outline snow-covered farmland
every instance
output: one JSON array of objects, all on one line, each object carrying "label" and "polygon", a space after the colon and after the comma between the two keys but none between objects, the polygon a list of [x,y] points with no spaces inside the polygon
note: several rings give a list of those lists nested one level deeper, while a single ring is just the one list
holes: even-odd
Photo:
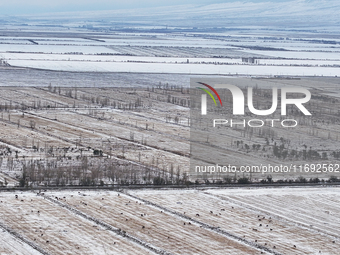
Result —
[{"label": "snow-covered farmland", "polygon": [[[190,163],[217,162],[210,152],[214,152],[227,163],[254,165],[264,162],[272,164],[338,164],[340,156],[339,145],[339,97],[340,53],[338,27],[327,26],[329,19],[338,24],[339,3],[316,2],[314,7],[306,5],[307,1],[296,1],[289,3],[229,3],[206,6],[191,5],[179,8],[160,8],[146,13],[140,10],[94,13],[58,14],[1,18],[4,25],[0,38],[0,66],[1,80],[0,109],[0,185],[2,190],[0,194],[0,253],[9,254],[299,254],[334,254],[339,248],[339,188],[320,186],[339,181],[339,174],[333,171],[317,173],[311,172],[269,174],[265,173],[243,174],[239,172],[229,176],[196,176],[189,172]],[[260,128],[213,129],[202,121],[189,131],[195,120],[189,113],[189,107],[198,103],[189,96],[197,90],[189,88],[189,77],[205,76],[251,76],[245,79],[237,79],[241,88],[252,87],[256,92],[253,100],[270,106],[269,88],[289,85],[307,87],[312,91],[313,99],[308,105],[314,117],[306,117],[291,109],[287,117],[295,117],[300,125],[294,130],[280,126]],[[318,189],[307,188],[263,189],[209,189],[217,184],[231,186],[242,181],[275,184],[320,185]],[[231,105],[230,95],[223,94],[228,110],[208,106],[209,114],[218,118],[229,116]],[[199,190],[121,190],[129,185],[136,187],[207,187]],[[206,156],[189,160],[194,151],[189,145],[197,145]],[[51,191],[49,189],[73,187],[92,187],[95,190]],[[308,26],[308,22],[316,20],[324,24],[323,28]],[[273,26],[289,21],[294,30],[285,25],[277,30]],[[281,119],[281,115],[274,113],[272,118]],[[28,191],[22,192],[16,186],[20,186]],[[301,16],[301,9],[308,14]]]},{"label": "snow-covered farmland", "polygon": [[108,55],[104,56],[98,55],[88,55],[56,54],[51,55],[47,54],[19,53],[0,53],[0,58],[11,60],[25,60],[48,61],[46,60],[55,61],[75,61],[98,62],[129,62],[152,63],[192,63],[199,64],[204,63],[219,64],[241,64],[242,60],[239,58],[202,58],[198,57],[194,58],[172,57],[136,56]]},{"label": "snow-covered farmland", "polygon": [[58,71],[81,72],[143,73],[175,74],[234,75],[266,75],[270,76],[279,75],[310,76],[339,76],[340,53],[336,36],[324,39],[323,37],[313,38],[309,36],[298,38],[294,37],[294,33],[289,36],[285,34],[280,35],[273,33],[273,36],[261,34],[240,34],[236,31],[230,34],[206,33],[122,33],[90,35],[76,31],[71,38],[58,37],[56,32],[55,37],[33,36],[19,37],[4,36],[0,37],[0,59],[9,66]]},{"label": "snow-covered farmland", "polygon": [[20,240],[16,239],[16,237],[12,235],[4,229],[0,227],[1,238],[0,241],[0,254],[7,255],[13,254],[22,255],[37,255],[42,254],[27,244],[23,242]]},{"label": "snow-covered farmland", "polygon": [[[122,183],[139,184],[151,184],[157,182],[157,178],[169,184],[184,183],[189,180],[195,182],[197,177],[188,175],[190,158],[190,144],[199,146],[202,151],[216,150],[219,159],[214,158],[214,153],[204,156],[207,162],[231,163],[237,166],[248,165],[260,165],[265,162],[272,164],[278,163],[300,165],[307,162],[336,164],[339,156],[337,143],[340,136],[337,106],[339,101],[335,94],[328,96],[330,92],[337,93],[338,78],[315,78],[288,79],[278,78],[231,78],[224,81],[243,87],[250,87],[266,89],[276,86],[297,85],[309,88],[315,98],[308,107],[316,117],[312,121],[293,114],[299,122],[293,133],[288,129],[277,125],[271,130],[267,128],[257,129],[252,134],[248,129],[223,127],[217,130],[205,123],[190,131],[190,123],[195,120],[189,113],[189,97],[192,90],[174,82],[166,83],[162,80],[154,81],[157,85],[126,88],[106,87],[82,87],[75,84],[71,87],[62,87],[53,83],[46,87],[3,87],[0,98],[1,136],[2,155],[1,170],[19,182],[22,178],[24,169],[31,171],[30,180],[25,185],[39,186],[47,184],[56,185],[68,185],[89,184],[88,179],[92,180],[92,185],[109,185]],[[279,174],[265,173],[254,173],[250,176],[246,174],[252,181],[259,182],[267,179],[270,174],[274,181],[295,181],[300,175],[308,181],[315,177],[317,181],[327,181],[338,173],[307,173],[299,171]],[[47,176],[48,172],[39,170],[39,166],[49,170],[52,165],[61,171],[58,178],[57,171]],[[269,99],[262,93],[256,95],[255,99],[265,103]],[[195,165],[203,165],[207,163],[196,158]],[[210,178],[223,181],[223,177],[214,175]],[[230,177],[238,179],[242,177],[241,172]],[[232,104],[227,95],[220,94],[226,99],[227,104]],[[281,147],[282,155],[274,151],[277,146]],[[211,112],[211,116],[221,117],[219,112]],[[10,183],[3,178],[2,185]],[[272,118],[280,119],[279,113]],[[115,173],[113,166],[120,170]],[[90,164],[83,158],[88,157]],[[33,166],[28,160],[34,160]],[[198,179],[207,178],[199,175]]]},{"label": "snow-covered farmland", "polygon": [[111,53],[111,54],[118,53],[113,50],[103,46],[84,46],[62,45],[39,45],[29,44],[25,45],[17,44],[0,44],[0,52],[11,52],[34,53],[57,54],[98,54]]},{"label": "snow-covered farmland", "polygon": [[[50,254],[134,254],[140,253],[145,254],[154,254],[140,245],[130,241],[118,234],[88,220],[78,216],[69,211],[46,200],[42,196],[38,196],[33,193],[17,193],[8,194],[4,193],[0,193],[0,197],[1,217],[0,224],[11,230],[11,236],[16,237],[21,236],[31,247],[34,244],[44,251]],[[33,249],[26,249],[29,252]],[[22,244],[22,249],[26,248]],[[38,251],[37,254],[42,254]]]},{"label": "snow-covered farmland", "polygon": [[338,217],[339,211],[339,188],[285,188],[251,189],[237,188],[235,189],[219,189],[196,191],[134,191],[130,193],[182,215],[207,224],[271,249],[281,254],[333,254],[339,245]]},{"label": "snow-covered farmland", "polygon": [[337,187],[313,188],[304,188],[254,188],[179,190],[124,190],[120,192],[105,190],[90,191],[86,190],[76,190],[27,192],[0,192],[0,199],[0,222],[3,244],[1,250],[4,254],[40,254],[44,251],[48,254],[207,254],[321,254],[332,254],[339,249],[338,216],[340,210],[338,201],[339,191]]},{"label": "snow-covered farmland", "polygon": [[271,57],[285,59],[285,58],[292,59],[307,59],[328,60],[340,60],[340,52],[319,52],[313,51],[309,52],[305,51],[274,51],[260,50],[262,51],[254,50],[242,50],[245,52],[255,54],[262,54]]},{"label": "snow-covered farmland", "polygon": [[8,60],[7,62],[13,66],[58,71],[83,72],[100,72],[145,73],[168,73],[172,74],[215,75],[266,75],[270,76],[279,75],[308,76],[340,76],[340,68],[334,67],[315,67],[293,66],[265,66],[243,65],[227,65],[205,64],[190,64],[148,63],[122,62],[82,62],[60,61],[14,60]]}]

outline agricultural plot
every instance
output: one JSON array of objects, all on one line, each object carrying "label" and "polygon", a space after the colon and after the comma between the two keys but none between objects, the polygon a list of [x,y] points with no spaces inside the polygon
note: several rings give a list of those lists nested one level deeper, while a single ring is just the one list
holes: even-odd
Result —
[{"label": "agricultural plot", "polygon": [[203,222],[213,227],[269,248],[279,254],[334,254],[334,250],[339,249],[339,236],[337,224],[339,223],[337,217],[339,210],[337,201],[339,193],[337,188],[316,189],[312,188],[287,188],[285,189],[220,189],[200,191],[134,191],[130,193],[138,197],[189,218],[196,221]]},{"label": "agricultural plot", "polygon": [[0,251],[21,254],[185,254],[223,254],[227,253],[242,254],[332,254],[339,249],[338,216],[339,211],[338,188],[333,187],[317,188],[302,188],[252,188],[189,190],[124,190],[120,192],[105,190],[88,191],[77,190],[26,192],[1,192],[0,197],[2,242],[7,240],[12,246],[4,244]]},{"label": "agricultural plot", "polygon": [[[340,114],[339,110],[340,40],[336,32],[327,29],[321,32],[285,28],[279,30],[257,27],[253,29],[216,27],[208,29],[186,22],[177,27],[162,25],[167,14],[152,28],[143,19],[150,15],[141,15],[122,25],[117,19],[122,19],[121,13],[103,12],[103,17],[85,22],[56,14],[62,25],[58,26],[47,17],[26,18],[18,24],[14,17],[1,32],[0,45],[0,254],[258,254],[335,254],[339,249],[339,188],[320,185],[340,180],[340,169],[328,168],[328,172],[305,171],[273,174],[264,172],[226,174],[194,174],[190,170],[191,165],[217,164],[216,157],[224,160],[218,163],[235,165],[238,170],[244,165],[285,164],[298,167],[307,162],[316,165],[339,165]],[[228,82],[243,89],[254,88],[253,104],[267,110],[271,105],[271,87],[297,86],[308,88],[312,94],[312,99],[306,106],[314,116],[307,118],[290,106],[286,117],[298,120],[298,126],[293,130],[284,126],[247,128],[213,127],[199,117],[190,114],[190,109],[200,109],[201,90],[189,86],[190,78],[229,77]],[[226,108],[222,109],[210,101],[207,108],[210,116],[216,119],[233,118],[231,113],[233,98],[225,91],[220,93]],[[303,185],[308,182],[320,188],[250,188],[211,189],[210,184],[227,185],[254,183],[259,186],[274,183],[284,185]],[[198,25],[207,15],[219,20],[220,5],[214,5],[211,10],[199,7]],[[198,189],[167,190],[157,189],[166,185]],[[285,4],[278,4],[280,17],[289,16]],[[278,111],[268,117],[281,121],[283,116]],[[242,14],[238,22],[253,22]],[[204,157],[192,157],[196,152],[196,147]],[[245,122],[250,120],[251,114],[246,109]],[[244,9],[253,14],[252,4]],[[175,19],[184,11],[175,10]],[[141,20],[138,26],[132,29],[134,21]],[[137,190],[136,187],[153,188],[149,190]]]},{"label": "agricultural plot", "polygon": [[237,30],[231,34],[221,33],[165,33],[130,33],[98,34],[74,32],[65,38],[65,34],[60,31],[55,31],[55,38],[42,35],[22,36],[15,37],[3,35],[0,39],[0,58],[5,64],[11,66],[47,70],[77,72],[152,73],[223,75],[268,75],[323,76],[339,76],[339,55],[338,38],[311,38],[307,35],[297,37],[294,33],[284,36],[269,36],[260,31],[256,34],[248,33],[241,36]]},{"label": "agricultural plot", "polygon": [[[137,238],[153,244],[153,245],[173,254],[209,254],[209,250],[214,250],[214,254],[222,254],[226,251],[234,252],[238,254],[255,254],[256,252],[251,248],[237,241],[212,233],[196,224],[192,224],[180,218],[171,215],[156,208],[151,207],[144,203],[138,200],[125,195],[112,192],[81,192],[80,195],[71,195],[74,193],[66,193],[65,198],[59,201],[79,210],[92,217],[100,219],[104,219],[107,224],[116,226],[118,228],[137,237]],[[58,196],[58,193],[52,193],[51,197]],[[202,236],[204,236],[204,241],[202,241]]]},{"label": "agricultural plot", "polygon": [[[307,159],[312,163],[336,164],[339,157],[337,144],[339,140],[338,115],[337,78],[304,78],[300,79],[270,78],[230,78],[230,83],[236,83],[242,87],[250,86],[256,88],[254,100],[270,105],[267,88],[274,86],[298,85],[309,88],[314,98],[307,107],[313,114],[313,120],[298,115],[296,111],[289,109],[288,118],[296,118],[299,124],[294,133],[288,128],[278,125],[273,128],[266,127],[249,129],[241,127],[211,127],[204,121],[197,125],[197,120],[189,115],[189,105],[194,103],[189,94],[198,92],[183,86],[166,83],[141,87],[66,87],[50,84],[46,87],[3,87],[0,98],[1,142],[2,153],[1,170],[11,178],[22,179],[26,170],[31,174],[25,176],[27,182],[22,181],[22,185],[64,184],[109,184],[130,183],[138,184],[167,183],[177,184],[198,179],[209,179],[223,181],[238,180],[246,174],[231,174],[224,180],[224,176],[190,176],[189,169],[190,145],[198,145],[202,151],[216,150],[218,155],[237,166],[246,165],[259,165],[264,161],[271,164],[285,163],[299,166]],[[327,173],[310,172],[305,174],[301,171],[275,174],[257,173],[245,176],[256,182],[267,179],[270,174],[274,181],[293,181],[300,176],[306,179],[327,180],[333,176],[338,177],[337,172]],[[217,119],[230,117],[230,112],[222,113],[218,108],[209,107],[210,115]],[[196,165],[216,162],[209,153],[204,159],[193,159]],[[44,180],[45,169],[59,169],[59,177],[53,174]],[[223,100],[231,107],[232,100],[229,94],[221,94]],[[277,113],[270,117],[277,120],[282,117]],[[195,123],[195,128],[189,128]],[[39,175],[33,174],[39,170]]]},{"label": "agricultural plot", "polygon": [[35,250],[30,246],[18,240],[4,229],[1,229],[0,253],[3,254],[14,254],[23,255],[27,254],[32,255],[40,254],[39,252]]},{"label": "agricultural plot", "polygon": [[[54,166],[61,171],[60,176],[63,184],[80,183],[79,174],[84,177],[82,182],[89,183],[89,175],[93,176],[93,171],[101,173],[93,184],[128,182],[132,178],[134,183],[152,183],[154,178],[159,177],[162,181],[167,180],[178,182],[185,177],[188,170],[189,127],[190,121],[188,115],[188,89],[181,87],[168,87],[162,85],[158,88],[147,88],[143,90],[132,88],[94,88],[76,87],[68,88],[51,85],[47,88],[37,87],[5,87],[0,99],[2,111],[1,117],[3,126],[1,139],[3,151],[2,171],[14,178],[25,177],[29,183],[34,185],[45,183],[42,172],[42,168],[49,171],[55,172],[49,167]],[[110,164],[113,168],[110,174],[103,174]],[[86,165],[87,169],[77,170],[71,168],[80,168]],[[55,177],[49,178],[49,182],[55,183]],[[98,163],[102,166],[98,170]],[[128,169],[125,173],[123,167]]]},{"label": "agricultural plot", "polygon": [[[24,240],[25,244],[29,244],[31,249],[27,249],[29,253],[33,246],[38,247],[38,252],[31,254],[40,254],[44,252],[47,254],[111,254],[135,254],[140,252],[144,254],[154,254],[154,253],[137,244],[128,241],[118,234],[90,221],[78,216],[63,208],[55,205],[42,197],[35,194],[12,193],[11,195],[5,194],[1,194],[1,224],[11,231],[12,236]],[[16,246],[11,249],[19,248],[21,246]]]},{"label": "agricultural plot", "polygon": [[[279,78],[258,78],[254,79],[240,78],[236,79],[230,78],[216,80],[217,84],[232,84],[243,89],[243,93],[247,93],[247,87],[252,88],[253,101],[257,108],[268,109],[272,106],[272,87],[299,86],[309,88],[312,98],[307,107],[311,112],[312,117],[307,117],[300,113],[299,110],[287,107],[287,114],[282,115],[280,106],[275,113],[265,116],[267,120],[258,125],[263,119],[247,110],[245,116],[236,116],[232,114],[233,100],[231,93],[226,90],[218,90],[225,107],[214,107],[212,100],[208,106],[207,118],[202,117],[200,100],[201,92],[193,87],[197,84],[193,78],[191,103],[192,107],[191,116],[191,174],[198,174],[199,178],[207,179],[206,171],[200,170],[207,165],[234,166],[238,169],[247,166],[254,167],[255,171],[226,171],[220,175],[212,172],[210,178],[214,175],[217,180],[224,174],[227,181],[244,177],[257,180],[269,178],[273,178],[282,182],[292,179],[303,178],[314,178],[318,181],[333,176],[339,176],[339,171],[332,169],[323,172],[301,167],[306,165],[329,164],[338,166],[339,117],[338,109],[337,86],[334,82],[338,79],[326,79],[320,87],[316,86],[322,79],[309,78],[301,79]],[[288,171],[261,171],[261,165],[269,166],[280,165],[288,167]],[[285,119],[293,121],[297,124],[294,128],[282,124]],[[216,125],[212,126],[211,119],[218,120]],[[232,121],[239,124],[231,125]],[[330,91],[335,93],[330,97]],[[328,89],[328,93],[322,93]],[[243,123],[253,123],[243,125]],[[218,121],[222,120],[222,124]]]}]

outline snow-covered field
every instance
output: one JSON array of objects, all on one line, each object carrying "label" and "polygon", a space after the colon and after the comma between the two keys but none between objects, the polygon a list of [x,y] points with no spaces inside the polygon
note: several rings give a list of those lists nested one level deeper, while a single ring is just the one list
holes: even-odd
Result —
[{"label": "snow-covered field", "polygon": [[58,45],[36,45],[30,44],[26,45],[16,44],[0,44],[0,51],[3,52],[30,52],[34,53],[57,54],[63,54],[67,53],[72,54],[94,54],[109,53],[113,54],[114,53],[118,53],[110,49],[103,46],[86,46]]},{"label": "snow-covered field", "polygon": [[122,192],[77,190],[73,191],[46,191],[38,194],[31,192],[0,192],[0,226],[5,226],[9,232],[2,229],[1,254],[42,254],[33,248],[53,254],[161,254],[161,252],[175,254],[261,254],[332,254],[339,249],[339,187],[325,187],[323,188],[252,188],[185,190],[126,190]]},{"label": "snow-covered field", "polygon": [[[299,125],[293,130],[276,125],[271,132],[267,127],[262,130],[257,129],[253,134],[244,129],[235,129],[227,127],[216,130],[206,124],[190,130],[190,119],[188,103],[189,97],[189,88],[173,82],[165,83],[161,76],[155,76],[154,85],[145,85],[138,88],[118,88],[113,82],[112,87],[83,87],[81,83],[76,83],[71,87],[60,87],[54,83],[47,87],[1,87],[0,104],[3,110],[0,114],[2,127],[0,131],[4,159],[1,163],[1,170],[17,180],[21,178],[23,167],[27,159],[55,161],[68,168],[81,166],[83,156],[93,157],[94,150],[102,150],[105,157],[97,159],[104,161],[106,157],[124,159],[127,164],[133,167],[136,176],[130,174],[122,179],[143,184],[152,183],[153,177],[147,174],[148,169],[155,169],[167,180],[176,184],[175,178],[184,180],[189,168],[190,142],[205,151],[210,151],[214,148],[226,163],[232,163],[237,166],[248,165],[260,165],[265,162],[273,164],[298,165],[306,163],[302,153],[307,148],[315,154],[307,162],[334,164],[338,161],[338,144],[340,133],[337,107],[339,103],[337,96],[338,78],[314,77],[295,79],[267,78],[229,78],[226,82],[244,87],[248,86],[252,87],[271,88],[274,83],[277,87],[290,85],[306,87],[311,90],[315,98],[308,107],[317,117],[313,122],[298,117]],[[301,175],[308,181],[311,177],[326,181],[336,173],[307,173],[299,171],[272,175],[274,180],[293,181]],[[106,184],[113,183],[104,166],[98,171],[104,175],[95,177],[98,184],[101,180]],[[269,173],[254,173],[250,178],[256,182],[267,179]],[[275,144],[282,147],[286,154],[284,158],[276,156],[273,150]],[[205,156],[205,161],[222,163],[221,158],[216,161],[213,153]],[[46,180],[34,177],[32,181],[33,185],[43,185]],[[67,179],[69,184],[78,178],[76,173]],[[259,94],[255,99],[261,101],[268,99]],[[209,113],[219,119],[219,113]],[[70,76],[70,82],[75,80],[75,76]],[[234,178],[243,177],[239,172]],[[194,182],[197,178],[193,176],[189,179]],[[5,184],[5,175],[0,181]],[[277,114],[273,118],[278,119],[281,117]],[[224,178],[217,176],[210,176],[213,178]],[[205,164],[199,160],[198,165]]]},{"label": "snow-covered field", "polygon": [[[181,190],[81,190],[43,191],[43,186],[96,185],[140,185],[175,184],[188,185],[197,181],[235,183],[243,177],[255,182],[270,180],[287,183],[301,177],[306,182],[322,183],[340,176],[336,173],[238,174],[231,176],[194,176],[189,171],[191,150],[190,143],[198,145],[203,152],[216,152],[219,157],[238,166],[271,163],[302,164],[306,162],[332,164],[339,163],[339,111],[340,41],[338,31],[340,4],[336,1],[309,1],[294,0],[287,2],[242,2],[149,9],[57,14],[0,18],[4,25],[0,32],[0,186],[42,187],[38,194],[31,191],[0,191],[0,254],[269,254],[336,254],[340,247],[339,187],[302,188],[253,188]],[[266,88],[289,86],[306,87],[313,92],[313,100],[307,106],[313,113],[313,119],[304,118],[291,110],[288,115],[298,118],[299,126],[293,131],[282,127],[268,128],[211,130],[204,122],[190,130],[193,119],[189,112],[189,105],[197,103],[190,98],[189,79],[195,77],[223,77],[228,76],[242,87],[262,88],[253,101],[270,103]],[[209,153],[204,159],[192,159],[198,164],[215,161]],[[213,113],[218,119],[224,113],[218,110]],[[273,118],[281,119],[282,115],[274,114]]]},{"label": "snow-covered field", "polygon": [[[112,231],[109,231],[103,227],[88,220],[78,216],[68,210],[54,204],[40,196],[33,193],[18,193],[9,194],[1,193],[0,195],[1,219],[0,223],[13,230],[9,237],[7,231],[5,237],[12,238],[11,242],[13,246],[11,252],[22,251],[26,255],[25,251],[32,252],[32,243],[51,254],[136,254],[140,252],[143,254],[154,254],[141,246],[126,239]],[[26,244],[31,243],[30,247],[28,248],[17,240],[13,241],[18,234],[26,240]],[[39,251],[31,254],[41,254]],[[3,246],[5,252],[7,247]],[[1,240],[1,242],[6,242],[6,240]]]},{"label": "snow-covered field", "polygon": [[226,33],[198,33],[193,32],[185,33],[108,33],[104,35],[89,35],[76,31],[73,38],[58,37],[58,32],[55,33],[55,37],[35,36],[19,37],[5,36],[0,36],[0,59],[10,66],[58,71],[81,72],[143,73],[177,74],[232,75],[266,75],[270,76],[279,75],[308,76],[340,76],[340,48],[337,36],[329,35],[325,36],[316,33],[313,38],[309,33],[299,37],[297,32],[281,32],[273,31],[272,35],[263,33],[255,34],[250,32],[241,34],[237,31]]},{"label": "snow-covered field", "polygon": [[27,244],[23,242],[20,240],[16,239],[16,237],[12,235],[4,229],[0,228],[1,237],[0,242],[0,254],[5,255],[17,254],[18,255],[37,255],[42,254]]},{"label": "snow-covered field", "polygon": [[315,67],[293,66],[265,66],[243,65],[226,65],[204,64],[190,64],[148,63],[122,62],[99,62],[95,63],[91,62],[52,61],[18,60],[8,60],[7,62],[13,66],[20,67],[26,67],[38,69],[61,71],[80,72],[106,72],[151,73],[186,74],[192,74],[197,75],[201,74],[206,75],[265,75],[269,76],[280,75],[305,76],[340,76],[340,68],[336,67]]}]

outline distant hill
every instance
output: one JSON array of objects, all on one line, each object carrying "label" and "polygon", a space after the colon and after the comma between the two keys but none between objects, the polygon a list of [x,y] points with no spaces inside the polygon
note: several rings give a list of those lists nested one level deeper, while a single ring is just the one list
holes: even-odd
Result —
[{"label": "distant hill", "polygon": [[[207,27],[264,26],[272,26],[285,28],[304,27],[323,27],[338,26],[340,23],[340,2],[336,0],[317,0],[267,1],[237,1],[226,3],[207,5],[185,5],[153,8],[141,9],[115,10],[87,12],[83,12],[43,14],[32,16],[25,16],[15,17],[19,22],[29,24],[38,24],[42,23],[51,25],[56,23],[64,25],[92,25],[117,26],[121,25],[128,26],[165,26],[198,27],[202,28]],[[10,19],[14,17],[3,17],[1,19]]]}]

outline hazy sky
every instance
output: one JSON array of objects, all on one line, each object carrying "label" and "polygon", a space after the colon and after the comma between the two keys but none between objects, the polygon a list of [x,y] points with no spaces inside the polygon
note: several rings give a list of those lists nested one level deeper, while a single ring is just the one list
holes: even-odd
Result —
[{"label": "hazy sky", "polygon": [[[155,7],[172,5],[185,4],[209,4],[239,1],[237,0],[176,0],[168,1],[146,0],[139,1],[141,0],[57,0],[53,1],[49,0],[0,0],[0,15],[12,15],[29,14],[49,12],[81,11],[98,10],[128,9],[132,8]],[[249,0],[252,1],[259,1],[257,0]]]}]

